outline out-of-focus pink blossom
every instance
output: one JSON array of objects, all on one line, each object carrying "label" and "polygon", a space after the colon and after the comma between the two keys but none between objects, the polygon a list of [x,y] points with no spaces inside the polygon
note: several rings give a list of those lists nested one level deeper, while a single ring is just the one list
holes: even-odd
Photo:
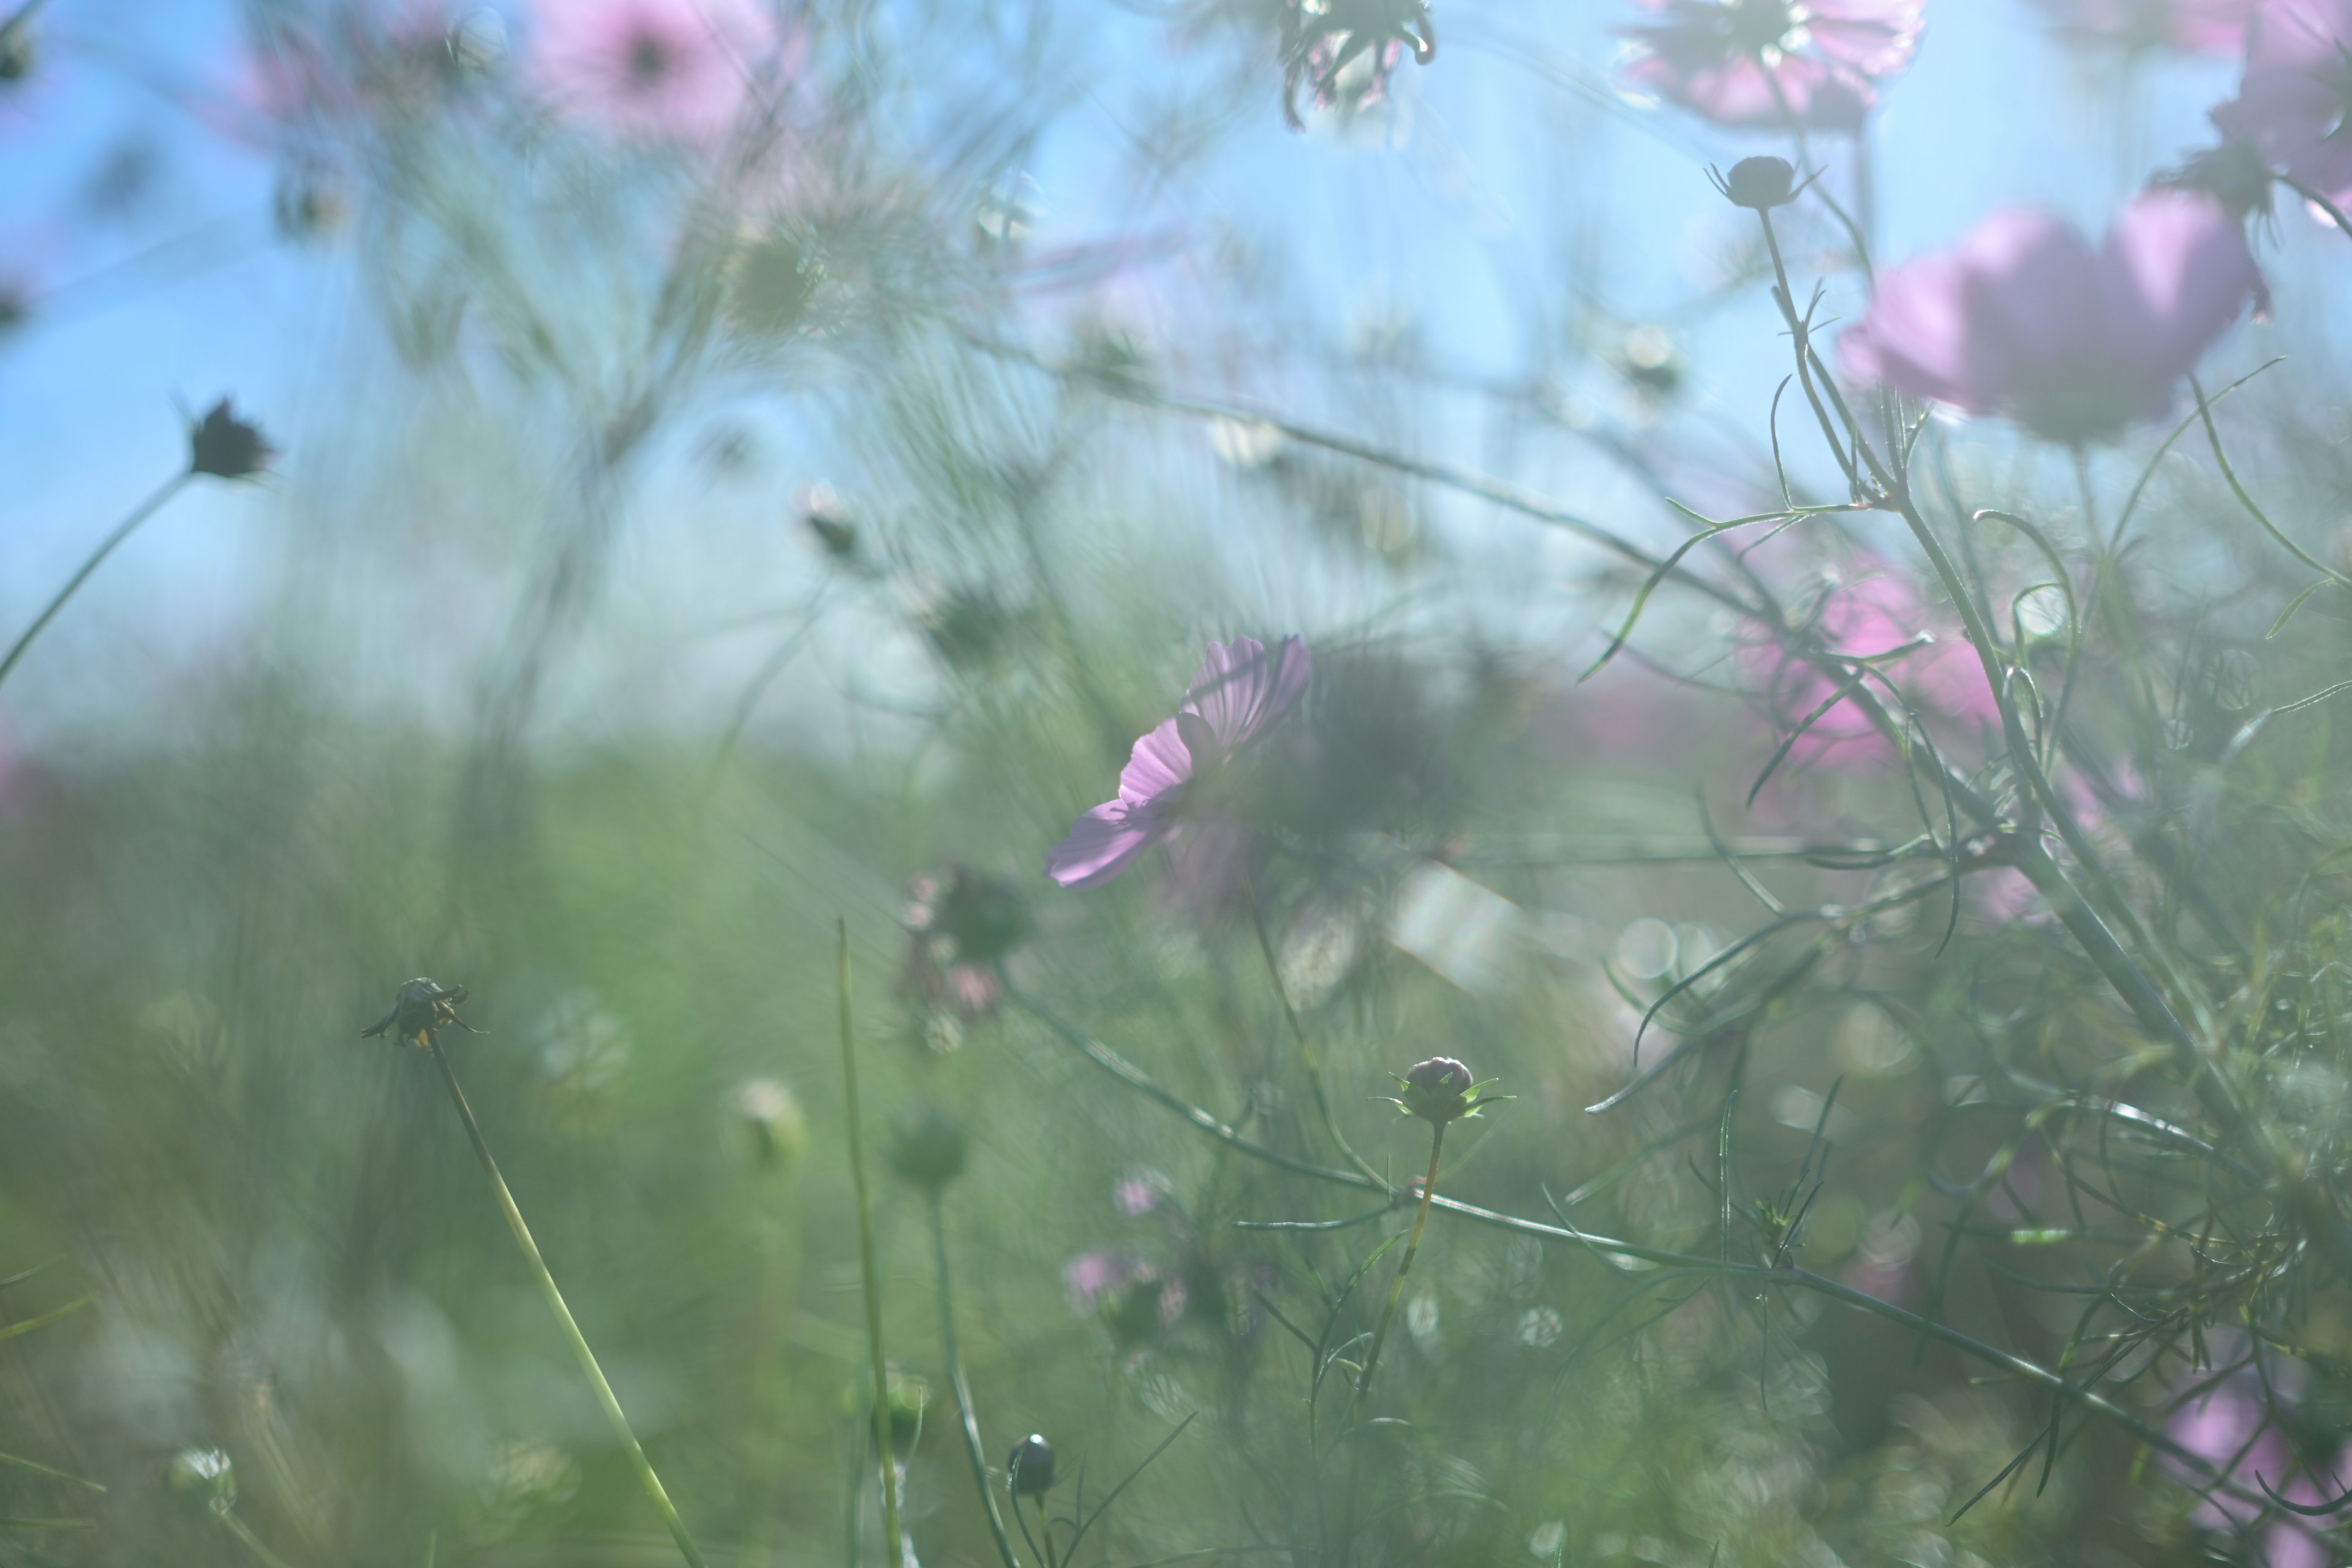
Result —
[{"label": "out-of-focus pink blossom", "polygon": [[1661,19],[1622,29],[1640,52],[1623,69],[1627,81],[1719,123],[1745,128],[1855,130],[1876,102],[1874,81],[1905,68],[1917,48],[1924,0],[1640,0]]},{"label": "out-of-focus pink blossom", "polygon": [[1122,1214],[1129,1217],[1141,1217],[1156,1211],[1163,1202],[1165,1179],[1153,1173],[1138,1171],[1122,1177],[1114,1188],[1114,1203]]},{"label": "out-of-focus pink blossom", "polygon": [[2033,0],[2061,35],[2074,42],[2110,45],[2132,51],[2168,48],[2230,55],[2243,48],[2249,22],[2259,0]]},{"label": "out-of-focus pink blossom", "polygon": [[2252,146],[2268,167],[2340,206],[2352,198],[2352,0],[2262,0],[2249,28],[2246,64],[2238,96],[2211,111],[2212,121],[2231,141]]},{"label": "out-of-focus pink blossom", "polygon": [[772,14],[751,0],[541,0],[533,75],[536,85],[557,112],[627,134],[704,143],[722,137],[736,124],[749,99],[753,77],[775,54],[777,38]]},{"label": "out-of-focus pink blossom", "polygon": [[[1865,560],[1849,578],[1831,589],[1812,617],[1811,631],[1828,648],[1850,658],[1874,659],[1877,671],[1925,717],[1973,729],[1998,722],[1998,709],[1978,658],[1962,636],[1933,624],[1918,589],[1899,569]],[[1748,678],[1768,698],[1777,724],[1789,729],[1805,721],[1844,684],[1766,637],[1742,647],[1738,660]],[[1790,757],[1800,763],[1876,767],[1897,754],[1894,746],[1849,700],[1830,708],[1792,745]],[[1875,675],[1867,679],[1873,694],[1884,698],[1886,692]]]},{"label": "out-of-focus pink blossom", "polygon": [[[2259,1500],[2264,1488],[2305,1508],[2332,1500],[2345,1489],[2344,1476],[2352,1475],[2352,1443],[2340,1450],[2327,1474],[2316,1478],[2271,1417],[2261,1382],[2249,1372],[2232,1375],[2180,1405],[2165,1426],[2167,1436],[2218,1471],[2228,1483]],[[2185,1484],[2204,1492],[2190,1517],[2202,1529],[2221,1531],[2253,1523],[2268,1513],[2275,1520],[2263,1533],[2263,1547],[2270,1568],[2327,1568],[2331,1556],[2311,1535],[2265,1503],[2233,1497],[2212,1486],[2212,1476],[2167,1457],[2166,1468]]]},{"label": "out-of-focus pink blossom", "polygon": [[1925,258],[1881,274],[1867,312],[1841,343],[1844,366],[1853,377],[1977,413],[2006,415],[2049,439],[2074,444],[2112,438],[2135,421],[2160,417],[2171,409],[2179,384],[2244,310],[2261,283],[2242,227],[2209,193],[2158,187],[2133,201],[2095,251],[2076,229],[2044,212],[2011,209],[1986,221],[1953,252]]},{"label": "out-of-focus pink blossom", "polygon": [[1138,740],[1119,780],[1118,798],[1085,813],[1046,857],[1045,873],[1066,888],[1088,889],[1112,881],[1148,849],[1176,834],[1193,795],[1230,764],[1238,752],[1297,703],[1311,679],[1312,660],[1302,637],[1286,637],[1271,656],[1255,638],[1243,637],[1229,645],[1213,643],[1179,713]]}]

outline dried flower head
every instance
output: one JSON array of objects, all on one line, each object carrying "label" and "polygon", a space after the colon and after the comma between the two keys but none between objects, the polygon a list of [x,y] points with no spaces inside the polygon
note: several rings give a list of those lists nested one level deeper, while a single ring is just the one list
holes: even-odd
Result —
[{"label": "dried flower head", "polygon": [[223,395],[190,430],[190,472],[234,480],[249,478],[265,470],[277,455],[257,426],[236,416],[227,397]]},{"label": "dried flower head", "polygon": [[902,1179],[935,1196],[961,1174],[966,1164],[967,1139],[961,1124],[939,1107],[926,1103],[908,1108],[894,1122],[887,1154],[889,1165]]},{"label": "dried flower head", "polygon": [[419,977],[402,984],[388,1013],[361,1034],[363,1038],[390,1034],[393,1037],[422,1047],[443,1027],[454,1026],[478,1033],[456,1015],[455,1007],[467,999],[467,988],[445,989],[428,978]]},{"label": "dried flower head", "polygon": [[1055,1478],[1055,1452],[1050,1443],[1040,1435],[1031,1434],[1013,1448],[1006,1466],[1009,1489],[1017,1496],[1039,1497],[1052,1487]]},{"label": "dried flower head", "polygon": [[1786,159],[1763,154],[1741,160],[1727,174],[1719,174],[1710,167],[1708,175],[1721,194],[1734,205],[1761,212],[1790,204],[1797,195],[1796,170]]},{"label": "dried flower head", "polygon": [[1402,1097],[1387,1097],[1406,1115],[1416,1116],[1440,1128],[1452,1121],[1476,1115],[1482,1107],[1512,1097],[1486,1095],[1483,1091],[1499,1079],[1474,1081],[1469,1068],[1458,1060],[1440,1057],[1423,1061],[1397,1079]]}]

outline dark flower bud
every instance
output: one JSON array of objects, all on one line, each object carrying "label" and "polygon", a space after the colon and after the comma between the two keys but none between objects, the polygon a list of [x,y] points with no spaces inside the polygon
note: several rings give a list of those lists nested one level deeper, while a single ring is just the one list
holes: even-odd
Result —
[{"label": "dark flower bud", "polygon": [[229,1456],[218,1448],[190,1447],[173,1456],[167,1468],[166,1481],[172,1490],[224,1513],[235,1503],[236,1493],[235,1475]]},{"label": "dark flower bud", "polygon": [[778,338],[788,334],[801,323],[810,301],[825,275],[821,260],[791,235],[778,235],[748,243],[737,252],[730,262],[727,300],[730,315],[742,329],[755,334]]},{"label": "dark flower bud", "polygon": [[420,977],[402,984],[388,1013],[362,1033],[362,1037],[373,1037],[388,1034],[403,1041],[423,1045],[426,1037],[444,1027],[454,1026],[478,1033],[457,1016],[454,1007],[467,999],[467,992],[464,986],[446,991],[430,979]]},{"label": "dark flower bud", "polygon": [[1475,1115],[1480,1108],[1502,1097],[1486,1096],[1479,1092],[1494,1081],[1475,1082],[1467,1067],[1454,1058],[1435,1058],[1418,1064],[1398,1079],[1403,1097],[1391,1099],[1403,1111],[1442,1127],[1454,1120]]},{"label": "dark flower bud", "polygon": [[854,566],[859,559],[859,540],[856,523],[843,507],[830,484],[820,483],[808,489],[802,502],[802,519],[829,557],[838,563]]},{"label": "dark flower bud", "polygon": [[1715,174],[1715,183],[1725,197],[1736,205],[1761,212],[1790,203],[1796,195],[1796,171],[1787,160],[1772,155],[1757,155],[1740,161],[1726,174]]},{"label": "dark flower bud", "polygon": [[24,5],[0,27],[0,84],[12,84],[23,81],[31,76],[37,64],[37,51],[31,24],[37,3]]},{"label": "dark flower bud", "polygon": [[232,479],[246,479],[265,470],[276,455],[257,426],[236,417],[226,396],[222,397],[190,431],[192,473]]},{"label": "dark flower bud", "polygon": [[1157,1268],[1142,1264],[1126,1280],[1103,1290],[1098,1311],[1116,1348],[1123,1353],[1154,1340],[1166,1329],[1183,1304],[1184,1290],[1181,1281],[1164,1281]]},{"label": "dark flower bud", "polygon": [[965,865],[952,867],[946,889],[929,904],[924,931],[952,944],[950,955],[958,963],[987,966],[1006,956],[1028,937],[1033,921],[1028,902],[1017,885],[1006,878],[976,872]]},{"label": "dark flower bud", "polygon": [[1016,1495],[1040,1496],[1052,1487],[1055,1478],[1055,1454],[1052,1446],[1041,1435],[1032,1434],[1016,1445],[1007,1461],[1008,1485]]},{"label": "dark flower bud", "polygon": [[966,1137],[960,1124],[936,1106],[922,1103],[905,1111],[894,1124],[887,1159],[894,1171],[911,1184],[936,1195],[963,1172],[966,1159]]}]

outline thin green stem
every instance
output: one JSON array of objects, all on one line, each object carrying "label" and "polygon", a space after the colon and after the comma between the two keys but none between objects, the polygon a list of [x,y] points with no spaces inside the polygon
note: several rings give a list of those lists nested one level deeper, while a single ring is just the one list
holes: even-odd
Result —
[{"label": "thin green stem", "polygon": [[1012,1548],[993,1497],[981,1432],[958,1346],[949,1258],[941,1198],[935,1191],[929,1204],[943,1355],[951,1386],[958,1403],[961,1428],[976,1489],[1004,1568],[1023,1568]]},{"label": "thin green stem", "polygon": [[1376,1180],[1382,1180],[1376,1169],[1357,1153],[1342,1133],[1334,1117],[1311,1041],[1288,995],[1251,879],[1244,873],[1242,879],[1255,936],[1278,1002],[1298,1050],[1322,1125],[1328,1137],[1351,1167]]},{"label": "thin green stem", "polygon": [[4,683],[33,642],[112,552],[170,500],[194,477],[193,470],[183,470],[165,482],[138,505],[111,531],[0,659],[0,681]]},{"label": "thin green stem", "polygon": [[426,1031],[422,1037],[440,1071],[496,1199],[527,1265],[588,1379],[597,1401],[645,1490],[668,1529],[684,1560],[694,1568],[708,1567],[632,1428],[624,1411],[550,1271],[517,1204],[500,1173],[436,1032]]},{"label": "thin green stem", "polygon": [[1355,1384],[1360,1396],[1368,1390],[1406,1280],[1412,1265],[1426,1226],[1434,1195],[1445,1127],[1444,1122],[1433,1122],[1431,1156],[1417,1215],[1363,1365]]},{"label": "thin green stem", "polygon": [[228,1531],[243,1543],[266,1568],[289,1568],[288,1564],[264,1543],[256,1533],[231,1511],[226,1509],[215,1509],[215,1515]]},{"label": "thin green stem", "polygon": [[846,1096],[847,1129],[860,1240],[864,1295],[871,1366],[874,1422],[887,1551],[887,1568],[901,1568],[905,1555],[890,1433],[887,1373],[883,1338],[881,1289],[872,1210],[871,1192],[863,1153],[851,997],[851,968],[845,921],[837,917],[839,1029]]}]

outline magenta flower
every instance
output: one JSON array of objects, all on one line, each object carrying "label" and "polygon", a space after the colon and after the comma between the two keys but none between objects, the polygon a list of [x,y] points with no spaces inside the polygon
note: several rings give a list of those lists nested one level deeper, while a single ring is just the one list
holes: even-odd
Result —
[{"label": "magenta flower", "polygon": [[2267,167],[2283,173],[2288,180],[2340,205],[2352,197],[2352,0],[2262,0],[2250,26],[2246,65],[2237,98],[2211,110],[2211,119],[2227,139],[2251,146]]},{"label": "magenta flower", "polygon": [[[1813,614],[1810,629],[1830,650],[1851,658],[1873,660],[1878,674],[1868,688],[1880,698],[1892,684],[1924,718],[1953,723],[1968,731],[1998,723],[1998,708],[1977,656],[1955,627],[1936,625],[1916,585],[1890,565],[1865,560],[1851,579],[1832,588]],[[1737,656],[1745,675],[1767,698],[1776,724],[1786,730],[1806,721],[1840,689],[1843,683],[1766,637],[1747,646]],[[1895,758],[1895,749],[1850,700],[1831,707],[1794,742],[1790,757],[1799,763],[1871,768]]]},{"label": "magenta flower", "polygon": [[2231,55],[2243,48],[2249,22],[2259,0],[2034,0],[2062,36],[2077,43],[2115,45],[2129,51],[2166,48]]},{"label": "magenta flower", "polygon": [[2200,191],[2157,187],[2138,196],[2116,221],[2099,251],[2064,222],[2042,212],[2011,209],[1986,220],[1954,252],[1926,258],[1881,274],[1868,310],[1841,344],[1845,370],[1855,378],[1977,413],[2007,415],[2048,439],[2072,444],[2112,438],[2135,421],[2160,417],[2172,407],[2176,387],[2255,297],[2262,282],[2242,230],[2216,197]]},{"label": "magenta flower", "polygon": [[1762,129],[1855,130],[1876,101],[1874,81],[1904,69],[1916,50],[1925,0],[1640,0],[1663,19],[1622,29],[1641,51],[1623,71],[1628,81],[1723,125]]},{"label": "magenta flower", "polygon": [[1223,773],[1240,750],[1295,706],[1312,678],[1312,658],[1301,637],[1286,637],[1271,657],[1254,637],[1212,645],[1178,714],[1138,740],[1119,780],[1118,797],[1084,814],[1046,857],[1045,874],[1066,888],[1089,889],[1112,881],[1149,848],[1174,836],[1184,824],[1191,797]]},{"label": "magenta flower", "polygon": [[[2342,1479],[2352,1465],[2352,1444],[2336,1455],[2323,1491],[2272,1417],[2257,1378],[2243,1372],[2224,1380],[2178,1406],[2166,1425],[2167,1436],[2218,1470],[2231,1484],[2259,1497],[2264,1486],[2295,1504],[2312,1508],[2332,1500],[2345,1489]],[[2332,1558],[2317,1542],[2271,1508],[2229,1496],[2217,1490],[2208,1493],[2192,1510],[2191,1521],[2204,1530],[2221,1531],[2254,1524],[2266,1513],[2275,1519],[2263,1536],[2264,1555],[2272,1568],[2326,1568]],[[2166,1467],[2185,1484],[2202,1490],[2212,1478],[2168,1458]]]},{"label": "magenta flower", "polygon": [[750,73],[771,57],[776,45],[772,17],[753,0],[546,0],[541,14],[535,79],[557,111],[630,134],[704,142],[721,137],[734,125],[750,94]]}]

